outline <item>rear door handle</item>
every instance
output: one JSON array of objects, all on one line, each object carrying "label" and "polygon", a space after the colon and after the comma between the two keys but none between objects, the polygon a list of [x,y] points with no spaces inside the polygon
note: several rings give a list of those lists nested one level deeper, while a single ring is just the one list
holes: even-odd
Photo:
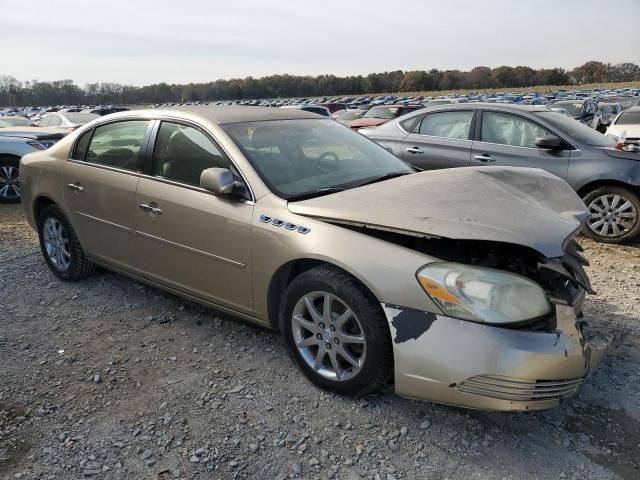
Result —
[{"label": "rear door handle", "polygon": [[139,207],[144,210],[148,212],[153,214],[158,215],[162,214],[162,211],[156,204],[152,202],[151,204],[139,204]]},{"label": "rear door handle", "polygon": [[479,161],[484,162],[495,162],[496,160],[491,157],[491,156],[487,154],[484,154],[480,155],[475,155],[474,158]]},{"label": "rear door handle", "polygon": [[420,154],[425,152],[420,148],[416,146],[413,147],[407,148],[406,147],[406,151],[413,154]]},{"label": "rear door handle", "polygon": [[77,182],[75,183],[71,183],[66,186],[69,188],[75,191],[80,192],[84,191],[84,188]]}]

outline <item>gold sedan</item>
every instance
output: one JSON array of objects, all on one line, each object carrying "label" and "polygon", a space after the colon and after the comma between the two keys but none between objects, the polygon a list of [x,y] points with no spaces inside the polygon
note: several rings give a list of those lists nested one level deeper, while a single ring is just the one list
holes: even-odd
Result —
[{"label": "gold sedan", "polygon": [[548,408],[573,395],[606,351],[606,345],[592,346],[583,339],[582,323],[576,320],[586,293],[591,290],[575,235],[588,215],[582,201],[565,182],[541,170],[514,168],[471,168],[418,172],[370,140],[333,121],[303,111],[250,107],[198,107],[162,110],[134,111],[105,116],[84,126],[48,150],[24,156],[21,163],[22,198],[28,220],[38,232],[44,260],[59,279],[73,281],[89,276],[98,265],[280,332],[301,370],[315,384],[338,393],[359,396],[377,391],[391,381],[402,396],[474,408],[513,410]]}]

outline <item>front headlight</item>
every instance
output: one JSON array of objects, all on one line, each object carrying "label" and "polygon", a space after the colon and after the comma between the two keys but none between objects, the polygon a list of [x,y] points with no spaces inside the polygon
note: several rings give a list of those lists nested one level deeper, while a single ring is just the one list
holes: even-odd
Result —
[{"label": "front headlight", "polygon": [[435,263],[426,266],[417,273],[417,278],[424,289],[445,314],[456,318],[492,324],[501,324],[516,323],[543,317],[551,313],[552,307],[542,288],[534,282],[522,276],[498,270],[452,263]]}]

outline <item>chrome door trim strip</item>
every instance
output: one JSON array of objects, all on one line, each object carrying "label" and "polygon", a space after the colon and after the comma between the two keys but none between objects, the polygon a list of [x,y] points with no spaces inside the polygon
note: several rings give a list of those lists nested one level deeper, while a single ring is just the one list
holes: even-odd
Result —
[{"label": "chrome door trim strip", "polygon": [[78,215],[100,223],[102,223],[124,231],[132,233],[135,231],[132,228],[126,227],[122,225],[118,224],[99,218],[93,216],[82,212],[76,211],[73,212]]},{"label": "chrome door trim strip", "polygon": [[138,230],[135,234],[148,239],[154,240],[167,245],[209,258],[240,268],[245,268],[246,264],[222,257],[197,249],[184,245],[161,238],[147,233],[142,232]]}]

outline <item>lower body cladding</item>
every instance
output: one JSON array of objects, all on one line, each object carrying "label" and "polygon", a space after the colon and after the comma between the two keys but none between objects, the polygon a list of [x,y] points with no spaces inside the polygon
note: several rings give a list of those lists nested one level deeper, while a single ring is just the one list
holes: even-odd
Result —
[{"label": "lower body cladding", "polygon": [[588,344],[581,333],[574,308],[570,306],[556,305],[556,329],[552,331],[530,331],[496,327],[383,303],[393,339],[395,386],[396,394],[405,397],[470,408],[490,410],[537,410],[557,406],[562,400],[575,394],[583,382],[601,361],[609,346],[606,342],[598,346]]}]

